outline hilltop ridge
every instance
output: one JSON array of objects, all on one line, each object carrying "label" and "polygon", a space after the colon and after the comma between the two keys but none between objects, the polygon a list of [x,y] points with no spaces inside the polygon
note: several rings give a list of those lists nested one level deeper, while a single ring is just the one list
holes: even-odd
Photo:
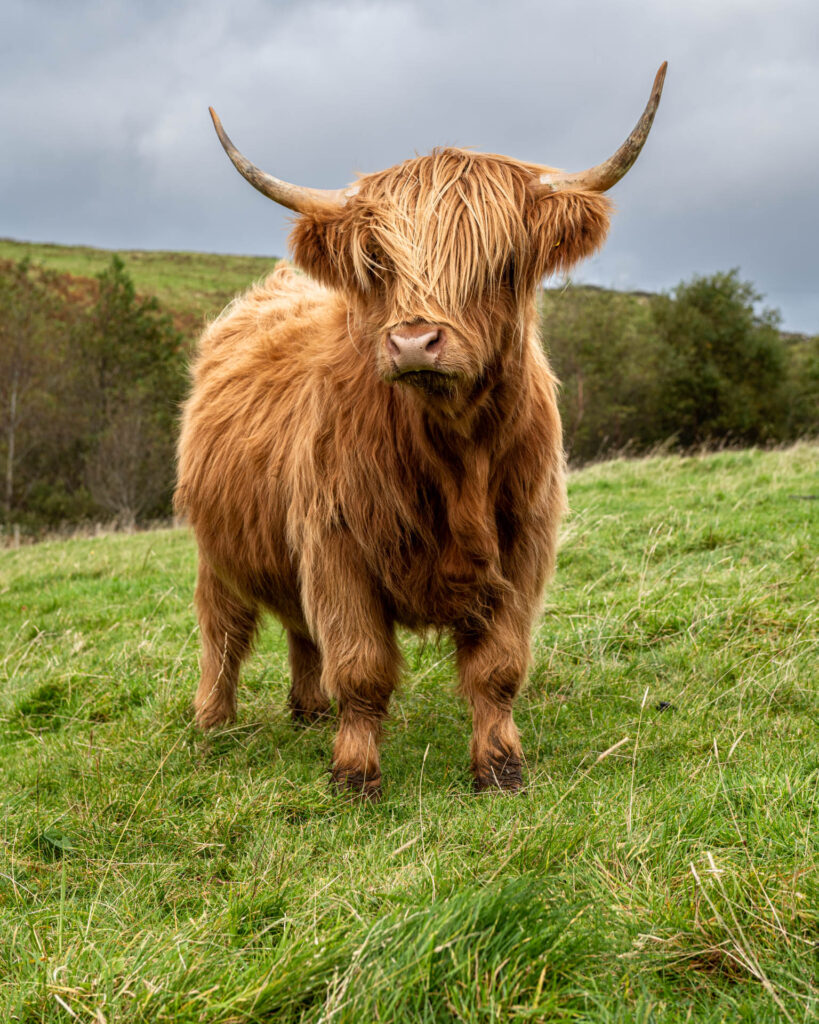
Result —
[{"label": "hilltop ridge", "polygon": [[214,316],[240,291],[272,270],[278,261],[277,257],[220,254],[179,251],[106,249],[89,246],[26,242],[5,238],[0,240],[0,259],[18,261],[26,258],[51,270],[90,279],[107,267],[114,253],[122,258],[138,292],[145,295],[154,295],[173,317],[180,329],[195,332],[204,319]]}]

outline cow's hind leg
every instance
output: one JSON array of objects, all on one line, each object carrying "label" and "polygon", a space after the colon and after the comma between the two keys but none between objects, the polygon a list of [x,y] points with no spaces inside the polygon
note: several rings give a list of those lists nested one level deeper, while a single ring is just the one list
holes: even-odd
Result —
[{"label": "cow's hind leg", "polygon": [[529,655],[528,631],[516,628],[502,619],[489,629],[456,637],[461,692],[470,701],[473,717],[473,733],[471,743],[471,766],[476,791],[497,790],[516,792],[522,788],[522,751],[518,731],[512,716],[512,705],[525,677]]},{"label": "cow's hind leg", "polygon": [[257,611],[240,600],[219,580],[204,560],[200,562],[195,599],[202,641],[201,677],[194,702],[197,726],[205,730],[234,720],[236,708],[236,691],[241,663],[251,649],[258,619]]},{"label": "cow's hind leg", "polygon": [[322,668],[320,651],[312,641],[288,628],[287,633],[291,674],[291,686],[289,694],[289,706],[293,720],[307,724],[326,716],[330,709],[330,702],[321,687],[321,674]]}]

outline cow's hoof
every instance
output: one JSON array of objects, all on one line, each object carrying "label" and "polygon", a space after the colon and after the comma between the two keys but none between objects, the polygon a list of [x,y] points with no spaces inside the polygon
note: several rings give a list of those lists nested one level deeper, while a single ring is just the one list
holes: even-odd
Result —
[{"label": "cow's hoof", "polygon": [[235,720],[235,712],[233,708],[227,708],[221,705],[217,704],[203,707],[195,710],[195,724],[201,731],[205,732],[232,724]]},{"label": "cow's hoof", "polygon": [[305,727],[331,719],[332,712],[331,705],[328,703],[323,705],[316,705],[309,707],[290,705],[290,713],[292,722],[296,725]]},{"label": "cow's hoof", "polygon": [[381,796],[381,775],[367,776],[359,770],[343,769],[332,767],[331,772],[332,784],[339,793],[368,802],[377,802]]},{"label": "cow's hoof", "polygon": [[510,757],[502,763],[491,763],[475,770],[474,775],[474,788],[476,793],[491,792],[503,792],[511,795],[524,792],[522,774],[522,768],[520,760]]}]

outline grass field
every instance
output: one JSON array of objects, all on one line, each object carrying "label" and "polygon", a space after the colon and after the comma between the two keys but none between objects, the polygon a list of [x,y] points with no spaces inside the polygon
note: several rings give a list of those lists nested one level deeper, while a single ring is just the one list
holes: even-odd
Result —
[{"label": "grass field", "polygon": [[330,725],[295,731],[285,714],[286,650],[280,629],[272,623],[245,671],[237,725],[205,739],[192,728],[189,706],[196,680],[197,638],[191,603],[196,551],[183,530],[57,542],[0,553],[0,768],[3,814],[0,838],[0,1021],[199,1022],[298,1021],[805,1022],[819,1019],[819,615],[819,447],[800,444],[788,450],[610,462],[575,473],[559,570],[537,632],[531,682],[516,711],[528,760],[528,793],[516,798],[470,794],[467,712],[455,696],[447,647],[403,637],[407,678],[394,703],[383,754],[384,798],[376,807],[347,803],[327,789]]}]

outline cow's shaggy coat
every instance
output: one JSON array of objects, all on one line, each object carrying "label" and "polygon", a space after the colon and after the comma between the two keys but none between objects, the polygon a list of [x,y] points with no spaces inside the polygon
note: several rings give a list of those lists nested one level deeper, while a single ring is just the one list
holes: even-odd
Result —
[{"label": "cow's shaggy coat", "polygon": [[[535,186],[545,168],[497,156],[447,148],[362,179],[346,204],[301,214],[291,236],[294,261],[309,277],[283,265],[229,307],[202,336],[183,422],[176,503],[195,531],[200,553],[196,601],[202,636],[202,676],[195,702],[198,724],[210,728],[234,717],[239,666],[250,649],[262,611],[272,611],[287,629],[292,677],[290,704],[294,718],[313,719],[337,701],[340,719],[331,763],[336,783],[375,796],[380,786],[379,733],[400,670],[395,625],[449,631],[454,639],[460,688],[473,710],[472,767],[477,787],[519,788],[522,751],[511,708],[527,672],[531,631],[543,587],[554,566],[557,529],[564,506],[564,464],[554,382],[538,336],[535,288],[546,273],[566,270],[603,243],[610,205],[601,194],[576,190],[546,194]],[[390,356],[390,332],[426,329],[432,324],[443,346],[433,371],[398,375]]]}]

